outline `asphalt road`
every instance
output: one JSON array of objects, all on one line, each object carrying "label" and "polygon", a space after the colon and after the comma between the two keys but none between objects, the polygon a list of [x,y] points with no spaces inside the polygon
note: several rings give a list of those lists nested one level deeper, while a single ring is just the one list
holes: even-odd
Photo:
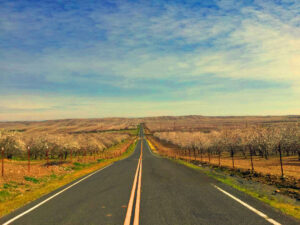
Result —
[{"label": "asphalt road", "polygon": [[[134,153],[128,158],[113,164],[77,183],[73,182],[73,186],[66,190],[65,189],[68,185],[35,201],[0,219],[0,224],[41,225],[78,225],[119,225],[123,224],[127,213],[127,207],[131,194],[134,180],[136,180],[136,187],[133,191],[134,196],[130,224],[134,222],[135,207],[139,208],[139,224],[146,225],[196,225],[200,224],[211,225],[225,225],[230,224],[234,225],[251,224],[255,225],[280,224],[288,225],[299,224],[296,220],[284,215],[261,202],[248,196],[197,171],[163,158],[157,157],[151,153],[145,139],[140,139]],[[139,177],[141,181],[141,191],[140,208],[136,199]],[[141,152],[141,142],[143,142],[143,149],[142,160],[139,160]],[[62,190],[64,191],[56,196],[52,196]],[[141,178],[138,172],[142,167]],[[29,208],[31,211],[23,215]],[[140,136],[144,136],[141,131]],[[47,198],[47,202],[43,203]]]}]

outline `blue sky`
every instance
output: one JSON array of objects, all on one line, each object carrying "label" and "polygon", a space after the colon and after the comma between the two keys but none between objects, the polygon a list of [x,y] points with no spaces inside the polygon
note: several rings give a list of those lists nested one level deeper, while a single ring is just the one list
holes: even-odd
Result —
[{"label": "blue sky", "polygon": [[192,114],[211,115],[267,115],[300,114],[300,0],[243,0],[185,1],[88,1],[64,1],[46,0],[42,1],[14,0],[0,0],[0,120],[41,120],[46,119],[125,116],[188,115]]}]

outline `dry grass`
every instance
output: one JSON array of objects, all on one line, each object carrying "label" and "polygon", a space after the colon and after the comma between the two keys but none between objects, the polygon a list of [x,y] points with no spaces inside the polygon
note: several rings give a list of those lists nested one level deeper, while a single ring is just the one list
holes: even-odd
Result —
[{"label": "dry grass", "polygon": [[218,117],[198,116],[166,116],[164,117],[127,118],[114,118],[92,119],[74,119],[54,120],[35,122],[0,122],[0,129],[2,128],[12,130],[17,130],[23,132],[42,132],[55,133],[78,132],[90,132],[111,130],[130,129],[134,129],[139,124],[143,122],[152,132],[159,131],[168,131],[172,130],[187,131],[199,131],[216,130],[222,127],[227,127],[246,126],[259,124],[269,126],[267,125],[286,124],[300,122],[300,116],[247,116],[243,117],[239,116]]},{"label": "dry grass", "polygon": [[58,120],[54,120],[35,122],[0,122],[0,128],[22,132],[26,132],[35,133],[39,132],[56,133],[68,133],[91,132],[98,132],[110,130],[133,129],[135,129],[140,121],[136,119],[118,118],[105,118],[103,119],[72,119]]},{"label": "dry grass", "polygon": [[[263,158],[259,157],[254,157],[253,159],[254,167],[255,171],[266,175],[267,174],[275,175],[280,176],[281,174],[281,170],[279,162],[279,158],[277,158],[273,157],[267,160]],[[283,157],[283,161],[284,173],[285,175],[295,177],[296,179],[300,179],[300,161],[295,156],[293,157]],[[250,160],[249,158],[247,159],[240,157],[235,157],[234,161],[235,167],[235,168],[246,169],[244,170],[251,169]],[[232,161],[231,157],[227,156],[221,158],[221,166],[232,167]],[[218,165],[218,157],[214,156],[212,156],[209,164]],[[207,156],[203,157],[203,162],[204,162],[208,163],[209,161],[208,157]],[[192,157],[183,157],[186,159],[190,160],[194,160],[196,158]],[[200,157],[196,157],[197,162],[198,161],[202,160],[201,159]]]},{"label": "dry grass", "polygon": [[71,161],[65,162],[61,163],[63,164],[50,166],[49,167],[48,169],[45,165],[45,161],[35,161],[31,162],[30,168],[30,172],[28,172],[28,165],[27,161],[19,161],[9,160],[5,159],[4,162],[5,168],[3,178],[1,175],[0,179],[0,183],[1,187],[4,183],[12,182],[11,181],[15,182],[20,183],[24,182],[24,176],[29,176],[33,177],[38,178],[53,174],[53,173],[58,175],[65,174],[69,172],[64,169],[72,165]]},{"label": "dry grass", "polygon": [[107,161],[92,166],[88,168],[74,172],[60,178],[64,179],[55,179],[51,180],[45,184],[46,183],[31,184],[30,187],[17,183],[18,187],[19,187],[17,191],[22,190],[18,194],[0,204],[0,217],[5,215],[22,206],[56,189],[73,181],[74,180],[103,167],[111,163]]},{"label": "dry grass", "polygon": [[300,116],[236,116],[218,117],[198,116],[178,116],[156,117],[142,118],[146,126],[151,132],[164,131],[201,131],[203,132],[228,128],[245,127],[253,125],[270,126],[280,126],[289,124],[294,123],[300,123]]}]

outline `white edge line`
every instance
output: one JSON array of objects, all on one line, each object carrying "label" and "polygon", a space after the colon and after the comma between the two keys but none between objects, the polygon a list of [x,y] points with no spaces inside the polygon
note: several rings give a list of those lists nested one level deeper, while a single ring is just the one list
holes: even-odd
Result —
[{"label": "white edge line", "polygon": [[150,152],[154,157],[158,158],[162,158],[162,157],[154,153],[148,143],[148,139],[145,139],[147,144],[147,147]]},{"label": "white edge line", "polygon": [[3,224],[3,225],[7,225],[16,220],[32,211],[42,205],[50,200],[55,197],[69,189],[79,183],[93,175],[107,168],[112,165],[113,165],[113,163],[96,171],[88,175],[76,182],[62,190],[51,196],[31,208],[20,214],[14,217],[8,221],[4,223]]},{"label": "white edge line", "polygon": [[274,220],[270,218],[265,214],[258,210],[246,203],[234,196],[217,186],[216,185],[212,185],[220,191],[224,193],[225,194],[238,202],[244,206],[258,215],[262,217],[269,222],[274,225],[281,225],[281,224]]}]

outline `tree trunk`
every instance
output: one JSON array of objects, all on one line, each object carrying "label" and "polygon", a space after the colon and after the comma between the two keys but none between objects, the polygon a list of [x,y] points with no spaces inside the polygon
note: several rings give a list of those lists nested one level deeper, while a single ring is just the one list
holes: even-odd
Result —
[{"label": "tree trunk", "polygon": [[284,175],[283,169],[282,156],[281,145],[279,143],[278,150],[280,158],[281,173],[281,176],[283,179]]},{"label": "tree trunk", "polygon": [[203,161],[203,150],[201,148],[200,152],[201,160],[201,164]]},{"label": "tree trunk", "polygon": [[253,159],[253,152],[252,147],[249,147],[250,153],[251,167],[252,174],[254,172]]},{"label": "tree trunk", "polygon": [[221,151],[218,152],[219,157],[217,158],[219,158],[219,162],[218,163],[220,168],[221,164]]},{"label": "tree trunk", "polygon": [[232,164],[233,170],[235,168],[234,163],[234,152],[232,148],[231,150]]},{"label": "tree trunk", "polygon": [[268,160],[269,156],[268,158],[269,155],[267,149],[265,152],[265,159]]}]

